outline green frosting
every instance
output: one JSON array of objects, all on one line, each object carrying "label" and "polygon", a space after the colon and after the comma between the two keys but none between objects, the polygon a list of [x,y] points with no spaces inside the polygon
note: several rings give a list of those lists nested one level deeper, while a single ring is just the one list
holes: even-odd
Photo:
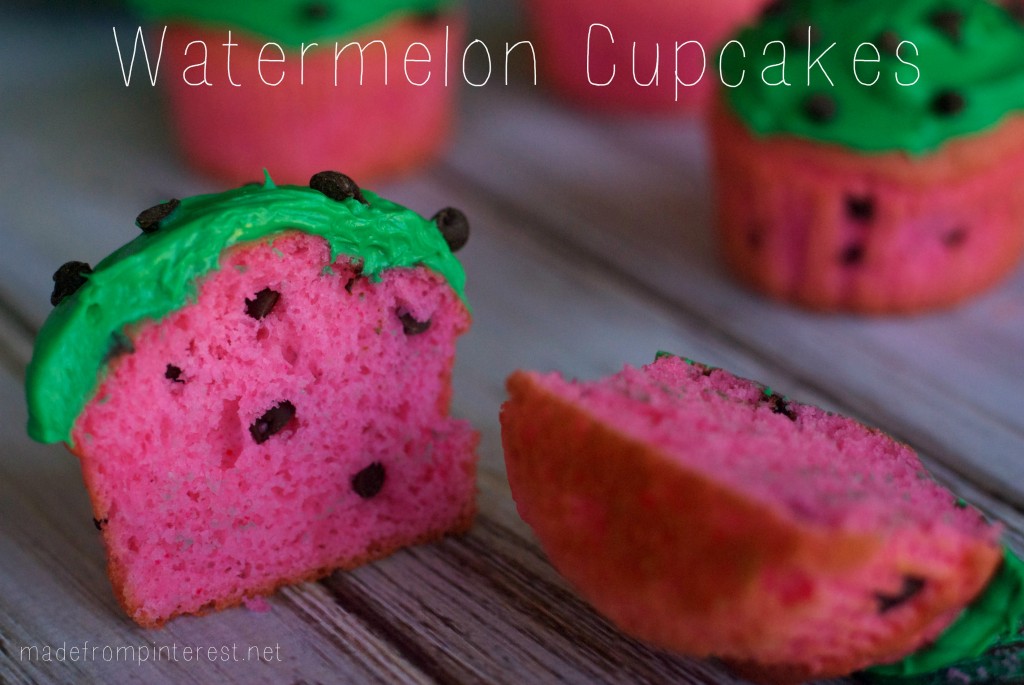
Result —
[{"label": "green frosting", "polygon": [[323,40],[333,40],[396,14],[427,14],[447,9],[453,5],[453,0],[322,0],[318,1],[250,0],[243,2],[220,2],[216,0],[129,0],[131,4],[148,20],[165,22],[180,21],[222,26],[226,29],[240,29],[291,46]]},{"label": "green frosting", "polygon": [[[746,70],[741,86],[722,89],[730,107],[756,135],[788,134],[841,145],[864,152],[904,151],[918,156],[936,150],[944,141],[991,128],[1010,112],[1024,110],[1024,28],[1003,9],[985,0],[903,0],[887,2],[864,0],[782,0],[755,25],[734,36],[746,48],[746,59],[735,44],[726,49],[721,63],[724,82],[735,85]],[[880,73],[878,80],[872,87],[859,84],[854,73],[854,55],[861,43],[871,43],[879,48],[880,62],[858,64],[859,79],[868,84]],[[783,41],[786,49],[786,80],[790,85],[770,86],[782,78],[782,68],[770,66],[781,62],[782,47],[770,41]],[[836,45],[820,60],[834,87],[818,67],[812,65],[808,86],[808,65],[835,41]],[[910,41],[897,54],[918,69],[902,63],[893,52],[901,41]],[[867,46],[858,54],[861,59],[874,58],[876,53]],[[813,27],[809,60],[806,27]]]},{"label": "green frosting", "polygon": [[38,334],[26,381],[30,436],[41,442],[71,441],[71,430],[76,419],[99,385],[108,355],[124,342],[126,327],[146,321],[155,321],[196,300],[199,279],[219,268],[220,254],[228,247],[249,241],[272,240],[284,230],[296,230],[325,238],[330,245],[332,261],[342,253],[362,260],[364,275],[378,282],[383,269],[423,265],[442,275],[465,303],[465,273],[434,223],[405,208],[363,190],[368,206],[352,198],[339,203],[310,188],[291,186],[276,187],[268,176],[265,185],[253,184],[229,192],[186,198],[154,233],[143,233],[101,261],[82,287],[55,307]]},{"label": "green frosting", "polygon": [[983,679],[966,682],[999,682],[998,678],[1010,678],[1004,682],[1019,682],[1024,679],[1024,667],[1019,658],[1019,647],[1024,646],[1024,637],[1020,634],[1024,623],[1024,564],[1011,550],[1006,549],[1003,563],[982,594],[967,607],[952,625],[943,632],[935,642],[895,663],[871,668],[863,673],[867,678],[876,682],[909,685],[945,682],[951,669],[963,674],[984,673]]}]

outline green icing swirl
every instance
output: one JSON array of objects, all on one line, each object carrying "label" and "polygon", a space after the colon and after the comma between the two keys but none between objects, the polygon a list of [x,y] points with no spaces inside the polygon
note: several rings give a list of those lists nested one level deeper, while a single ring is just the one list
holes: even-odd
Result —
[{"label": "green icing swirl", "polygon": [[82,287],[55,307],[39,332],[27,372],[26,391],[29,412],[28,433],[39,442],[71,442],[72,425],[97,388],[112,345],[130,324],[157,320],[196,300],[199,278],[218,269],[222,250],[244,242],[273,238],[284,230],[298,230],[328,240],[332,262],[341,253],[362,259],[364,275],[378,281],[383,269],[423,265],[442,275],[465,303],[465,273],[434,223],[405,208],[363,190],[368,206],[352,198],[339,203],[310,188],[294,186],[275,187],[268,174],[265,185],[252,184],[229,192],[185,198],[155,233],[143,233],[101,261]]},{"label": "green icing swirl", "polygon": [[[930,153],[947,140],[989,129],[1008,113],[1024,109],[1024,28],[1003,9],[985,0],[902,0],[889,2],[862,0],[784,0],[757,25],[743,30],[735,37],[746,49],[746,59],[734,44],[723,54],[722,71],[725,82],[735,84],[746,68],[744,81],[738,88],[723,87],[724,97],[733,110],[756,135],[788,134],[817,141],[835,143],[864,152],[904,151],[916,155]],[[852,72],[854,54],[861,42],[879,46],[880,62],[859,64],[860,80],[870,83],[878,69],[881,75],[875,86],[862,86]],[[835,103],[835,116],[826,122],[816,121],[806,113],[808,97],[825,95]],[[920,78],[914,85],[903,87],[896,82],[896,72],[904,83],[913,83],[916,73],[884,47],[893,40],[914,42],[920,54],[907,44],[899,54],[920,69]],[[946,90],[963,98],[963,109],[944,116],[936,112],[935,100]],[[778,39],[786,44],[788,87],[765,85],[780,80],[781,69],[771,67],[762,79],[763,69],[781,60],[781,47],[767,44]],[[812,68],[808,87],[808,64],[833,42],[837,43],[820,62],[834,82],[833,87],[817,67]],[[957,13],[962,19],[943,31],[941,13]],[[808,24],[814,28],[809,60],[806,44]],[[874,58],[874,51],[865,47],[859,57]]]},{"label": "green icing swirl", "polygon": [[1005,650],[1024,645],[1021,629],[1024,624],[1024,563],[1010,550],[1006,548],[1003,563],[982,594],[965,609],[953,624],[942,633],[933,643],[895,663],[871,668],[863,673],[866,679],[879,683],[889,683],[903,685],[920,685],[945,682],[947,672],[952,669],[965,673],[982,672],[986,674],[981,682],[998,682],[1001,677],[1010,678],[1004,682],[1020,682],[1024,677],[1024,665],[1017,659],[1006,659]]},{"label": "green icing swirl", "polygon": [[279,0],[248,0],[244,2],[221,2],[214,0],[128,0],[148,21],[180,21],[222,26],[226,29],[239,29],[292,46],[328,39],[333,40],[396,14],[418,15],[446,10],[453,5],[454,0],[331,0],[290,2]]}]

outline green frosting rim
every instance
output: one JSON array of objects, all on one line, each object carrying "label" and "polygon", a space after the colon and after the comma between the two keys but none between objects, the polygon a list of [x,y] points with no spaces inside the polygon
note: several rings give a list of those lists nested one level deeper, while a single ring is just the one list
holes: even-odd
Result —
[{"label": "green frosting rim", "polygon": [[318,2],[283,2],[279,0],[248,0],[244,2],[220,2],[208,0],[129,0],[129,4],[147,21],[195,23],[243,31],[270,39],[292,47],[328,39],[333,40],[350,34],[364,27],[397,15],[428,15],[455,7],[455,0],[325,0]]},{"label": "green frosting rim", "polygon": [[[744,68],[746,77],[738,87],[721,86],[722,98],[752,133],[761,137],[787,135],[818,142],[831,143],[866,154],[902,152],[918,157],[934,152],[947,141],[984,132],[998,125],[1010,114],[1024,111],[1024,25],[995,3],[987,0],[902,0],[890,3],[841,0],[791,0],[777,5],[757,22],[732,36],[746,49],[746,59],[736,45],[729,46],[721,60],[724,82],[736,85]],[[870,83],[878,69],[879,81],[868,87],[857,82],[852,61],[860,44],[869,42],[879,48],[879,62],[858,64],[859,79]],[[919,54],[908,44],[898,54],[919,69],[919,81],[906,87],[897,84],[896,74],[904,84],[914,82],[915,72],[893,53],[901,41],[912,41]],[[815,120],[811,99],[832,101],[833,116]],[[786,47],[786,79],[790,85],[768,86],[779,81],[781,48],[772,41],[781,41]],[[833,41],[837,43],[821,61],[834,86],[817,66],[807,68]],[[876,57],[871,48],[863,48],[860,59]],[[807,48],[807,26],[813,27],[812,44]]]},{"label": "green frosting rim", "polygon": [[934,642],[897,662],[866,669],[863,673],[876,682],[896,682],[904,678],[914,678],[948,668],[962,662],[975,660],[994,649],[1024,642],[1020,633],[1024,620],[1024,563],[1010,548],[1004,548],[1004,558],[999,568],[984,590]]},{"label": "green frosting rim", "polygon": [[284,231],[295,230],[324,238],[330,244],[331,264],[342,253],[362,261],[362,274],[377,282],[385,269],[424,266],[443,276],[465,305],[465,273],[435,223],[370,191],[361,191],[368,205],[354,198],[338,202],[308,187],[276,186],[267,173],[265,181],[222,193],[196,196],[182,200],[155,232],[141,234],[99,262],[84,284],[53,309],[37,336],[26,378],[29,435],[39,442],[73,444],[71,432],[77,418],[102,381],[109,355],[123,345],[130,326],[161,319],[197,299],[199,279],[220,268],[220,256],[225,249],[247,242],[266,240],[269,244]]}]

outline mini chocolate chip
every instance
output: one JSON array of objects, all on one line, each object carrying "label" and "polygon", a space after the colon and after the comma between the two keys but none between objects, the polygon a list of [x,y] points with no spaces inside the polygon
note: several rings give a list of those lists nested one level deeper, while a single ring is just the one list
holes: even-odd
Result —
[{"label": "mini chocolate chip", "polygon": [[963,95],[954,90],[943,90],[936,94],[932,101],[931,107],[934,113],[941,116],[951,116],[959,113],[964,109],[966,102]]},{"label": "mini chocolate chip", "polygon": [[875,211],[875,204],[873,198],[866,196],[848,196],[846,199],[846,209],[848,216],[856,221],[865,223],[870,222],[874,219]]},{"label": "mini chocolate chip", "polygon": [[182,372],[181,368],[172,364],[167,364],[165,372],[165,378],[177,383],[185,383],[184,379],[181,378]]},{"label": "mini chocolate chip", "polygon": [[256,294],[255,299],[245,298],[245,304],[246,314],[250,317],[259,320],[267,316],[274,308],[280,298],[280,293],[268,287],[260,291]]},{"label": "mini chocolate chip", "polygon": [[413,317],[412,313],[406,312],[399,312],[398,317],[402,324],[404,333],[408,336],[418,335],[427,331],[431,325],[431,320],[419,321]]},{"label": "mini chocolate chip", "polygon": [[805,48],[817,42],[820,37],[817,27],[806,24],[795,24],[788,29],[784,41],[794,47]]},{"label": "mini chocolate chip", "polygon": [[864,259],[865,253],[864,247],[858,244],[854,244],[845,248],[840,255],[840,261],[843,265],[852,266],[862,263]]},{"label": "mini chocolate chip", "polygon": [[250,426],[249,430],[253,440],[260,445],[284,428],[295,416],[296,408],[290,401],[284,400],[267,411]]},{"label": "mini chocolate chip", "polygon": [[62,265],[53,275],[54,287],[50,300],[52,306],[56,306],[66,298],[78,290],[87,280],[86,276],[92,273],[92,268],[88,263],[76,261],[69,261]]},{"label": "mini chocolate chip", "polygon": [[360,471],[352,478],[351,483],[353,489],[360,498],[369,499],[377,495],[381,490],[384,484],[386,476],[386,472],[384,466],[379,462],[374,462]]},{"label": "mini chocolate chip", "polygon": [[145,233],[155,233],[160,227],[161,221],[171,215],[180,205],[180,200],[176,199],[172,199],[164,203],[156,205],[145,210],[138,215],[135,222],[137,226]]},{"label": "mini chocolate chip", "polygon": [[792,421],[797,421],[797,416],[788,403],[785,398],[766,389],[761,399],[762,402],[767,403],[773,413],[784,415]]},{"label": "mini chocolate chip", "polygon": [[432,221],[436,224],[449,248],[453,252],[460,250],[468,241],[470,229],[468,219],[462,211],[452,207],[448,207],[439,211],[432,217]]},{"label": "mini chocolate chip", "polygon": [[103,527],[108,523],[108,518],[98,519],[92,518],[93,523],[95,527],[98,531],[102,531]]},{"label": "mini chocolate chip", "polygon": [[328,18],[331,14],[331,8],[328,4],[321,2],[309,2],[302,5],[301,10],[302,17],[309,21],[322,21]]},{"label": "mini chocolate chip", "polygon": [[340,202],[353,198],[364,204],[369,205],[368,201],[364,198],[358,185],[347,175],[334,171],[322,171],[312,176],[309,184],[310,188],[320,192],[331,199]]},{"label": "mini chocolate chip", "polygon": [[881,592],[877,592],[873,595],[878,603],[878,610],[879,614],[884,614],[904,604],[922,591],[925,585],[925,579],[917,576],[907,575],[903,577],[903,585],[900,591],[894,595],[886,594]]},{"label": "mini chocolate chip", "polygon": [[967,238],[967,232],[963,227],[952,230],[944,236],[943,235],[942,241],[944,245],[950,248],[957,248],[964,244]]},{"label": "mini chocolate chip", "polygon": [[894,56],[898,54],[899,47],[902,41],[898,34],[891,30],[885,30],[876,38],[876,45],[881,53],[887,53]]},{"label": "mini chocolate chip", "polygon": [[827,123],[833,120],[837,114],[837,106],[836,102],[832,97],[822,94],[816,94],[807,98],[804,103],[804,111],[807,117],[812,121],[816,123]]},{"label": "mini chocolate chip", "polygon": [[962,34],[963,14],[959,11],[947,9],[940,9],[932,13],[929,17],[929,23],[935,28],[946,35],[954,44],[959,44],[962,39]]}]

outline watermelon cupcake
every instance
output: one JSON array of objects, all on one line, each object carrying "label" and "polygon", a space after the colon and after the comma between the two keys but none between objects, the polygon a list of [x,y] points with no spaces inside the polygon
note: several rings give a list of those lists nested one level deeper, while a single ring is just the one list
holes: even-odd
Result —
[{"label": "watermelon cupcake", "polygon": [[[537,45],[538,62],[548,86],[576,104],[612,112],[635,113],[690,113],[704,108],[714,90],[714,72],[718,47],[737,26],[753,19],[769,0],[717,0],[713,2],[674,0],[655,0],[627,5],[609,0],[527,0],[527,13]],[[681,49],[676,56],[676,43],[696,41]],[[677,69],[681,84],[677,89],[676,79]]]},{"label": "watermelon cupcake", "polygon": [[448,415],[455,340],[469,325],[462,268],[451,252],[466,241],[468,225],[460,211],[448,208],[429,220],[359,187],[342,174],[323,172],[306,187],[253,184],[221,194],[170,200],[141,213],[136,221],[143,233],[93,267],[70,261],[54,274],[53,310],[39,334],[26,378],[30,436],[42,442],[63,442],[78,457],[108,555],[108,571],[118,599],[130,617],[143,626],[157,626],[175,616],[227,607],[279,587],[374,560],[398,548],[468,529],[475,510],[475,431]]},{"label": "watermelon cupcake", "polygon": [[[387,0],[382,2],[265,0],[241,3],[207,2],[203,0],[130,0],[151,26],[150,45],[164,44],[161,78],[169,103],[172,124],[184,156],[195,167],[230,184],[249,181],[253,169],[271,168],[280,182],[303,183],[313,168],[344,168],[357,178],[384,178],[430,161],[443,149],[451,130],[455,91],[443,69],[447,45],[461,41],[465,19],[452,0]],[[206,68],[197,67],[205,58]]]},{"label": "watermelon cupcake", "polygon": [[[748,55],[735,48],[726,51],[722,69],[727,84],[717,101],[712,123],[719,233],[725,262],[742,281],[770,296],[817,309],[876,313],[916,311],[951,305],[994,285],[1017,264],[1024,246],[1024,207],[1019,190],[1024,166],[1024,27],[1002,8],[983,0],[909,0],[897,3],[832,0],[789,0],[775,4],[760,23],[736,35]],[[781,46],[788,46],[788,73],[780,70]],[[791,85],[775,86],[784,77]]]},{"label": "watermelon cupcake", "polygon": [[[653,364],[592,382],[567,381],[558,375],[518,371],[508,379],[509,399],[500,412],[509,482],[521,516],[533,528],[554,566],[598,609],[626,632],[664,648],[695,656],[717,656],[760,682],[791,683],[867,670],[862,675],[887,683],[1020,682],[1024,675],[1024,563],[999,543],[1000,529],[931,479],[910,447],[854,421],[786,398],[762,385],[698,363],[663,354]],[[999,674],[999,680],[944,679],[954,673]]]}]

